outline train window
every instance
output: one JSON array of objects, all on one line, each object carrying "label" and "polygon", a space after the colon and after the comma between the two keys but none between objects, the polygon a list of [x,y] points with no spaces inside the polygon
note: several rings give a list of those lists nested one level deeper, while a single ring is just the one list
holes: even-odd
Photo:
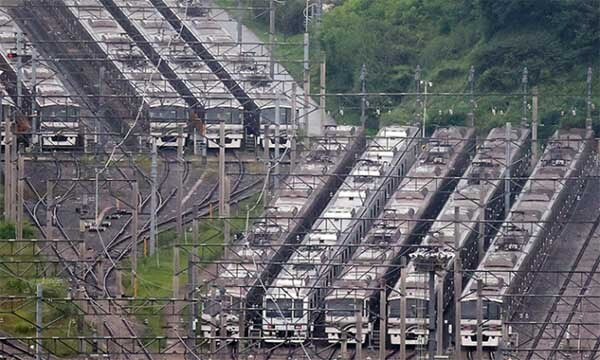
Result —
[{"label": "train window", "polygon": [[297,299],[295,300],[294,301],[294,317],[299,318],[303,317],[304,310],[303,307],[303,300],[299,300]]},{"label": "train window", "polygon": [[[406,301],[406,318],[425,318],[427,315],[427,310],[429,301],[424,299],[407,298]],[[400,307],[401,303],[400,299],[396,299],[389,302],[388,309],[389,307],[389,316],[392,317],[399,318],[401,314]]]},{"label": "train window", "polygon": [[[276,124],[276,110],[273,106],[273,108],[266,108],[261,110],[260,115],[261,124],[265,124],[265,121],[272,124]],[[291,109],[283,107],[280,107],[280,117],[279,121],[280,125],[288,125],[291,121]]]},{"label": "train window", "polygon": [[326,313],[328,316],[343,317],[347,317],[354,316],[357,309],[361,309],[360,308],[361,301],[356,300],[352,299],[333,299],[326,301]]},{"label": "train window", "polygon": [[278,299],[274,300],[268,298],[266,306],[266,317],[280,317],[291,318],[292,314],[293,300],[291,299]]},{"label": "train window", "polygon": [[[499,320],[501,316],[501,305],[500,303],[487,300],[483,300],[482,303],[483,316],[483,320]],[[477,319],[477,300],[472,300],[470,301],[464,301],[461,303],[462,315],[462,319],[470,319],[472,320]]]}]

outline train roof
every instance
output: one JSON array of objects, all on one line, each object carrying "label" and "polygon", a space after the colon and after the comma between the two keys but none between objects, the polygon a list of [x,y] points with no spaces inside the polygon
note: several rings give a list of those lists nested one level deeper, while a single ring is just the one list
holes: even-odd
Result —
[{"label": "train roof", "polygon": [[[373,295],[379,285],[378,280],[391,270],[390,266],[392,262],[401,251],[403,245],[408,245],[408,238],[415,229],[417,222],[430,206],[435,194],[446,183],[443,179],[454,171],[460,157],[465,157],[474,134],[473,129],[458,127],[440,128],[435,130],[416,162],[408,171],[407,175],[401,182],[386,204],[383,211],[367,234],[350,261],[341,272],[342,275],[335,280],[333,288],[343,288],[348,286],[348,276],[358,276],[371,279],[367,286],[357,287],[349,291],[340,291],[331,290],[327,299],[355,297],[359,299],[367,298]],[[359,275],[363,270],[365,275]]]},{"label": "train roof", "polygon": [[[561,208],[555,206],[564,201],[561,195],[567,187],[574,187],[567,183],[567,179],[579,176],[575,173],[586,165],[581,163],[586,160],[585,153],[590,151],[592,134],[583,129],[572,129],[570,130],[557,130],[547,144],[542,156],[512,207],[510,213],[493,240],[481,263],[478,267],[479,276],[475,275],[483,280],[483,293],[486,299],[501,301],[503,296],[508,290],[518,271],[528,271],[522,268],[524,262],[532,253],[537,251],[537,245],[540,241],[546,226],[554,221],[555,212]],[[464,302],[476,299],[477,280],[473,278],[467,284],[463,293]]]},{"label": "train roof", "polygon": [[[266,208],[260,219],[255,220],[243,237],[237,240],[230,255],[232,263],[226,265],[226,269],[240,267],[240,263],[249,265],[248,276],[252,281],[256,281],[266,267],[265,262],[273,256],[275,252],[284,242],[289,230],[301,220],[313,200],[312,195],[317,193],[325,185],[320,177],[324,175],[331,175],[336,171],[337,165],[346,154],[353,142],[357,130],[353,127],[340,127],[339,135],[321,139],[325,142],[336,142],[336,147],[316,146],[298,163],[294,173],[281,181],[278,189],[274,193],[269,207]],[[215,282],[224,286],[227,293],[233,296],[240,295],[239,286],[222,283],[220,278]],[[295,275],[301,270],[301,264],[293,269]],[[336,130],[332,128],[331,130],[334,135]],[[252,258],[248,258],[248,254],[252,254]]]},{"label": "train roof", "polygon": [[[472,231],[476,231],[481,209],[480,200],[483,198],[485,204],[490,203],[506,172],[506,152],[507,148],[506,143],[507,137],[505,128],[493,128],[478,149],[475,157],[463,176],[458,182],[455,189],[430,228],[428,234],[421,243],[425,246],[436,246],[441,252],[452,253],[455,241],[454,236],[455,207],[459,207],[459,243],[464,246]],[[512,128],[510,134],[510,154],[511,164],[522,163],[522,156],[527,150],[525,146],[528,140],[529,129]],[[407,266],[408,278],[417,277],[418,271],[415,261],[411,260]],[[407,291],[410,296],[424,296],[421,290],[414,286],[407,286]],[[395,287],[400,288],[399,280]],[[392,299],[398,295],[391,295]],[[447,261],[445,266],[450,265]],[[481,181],[486,178],[490,180]]]},{"label": "train roof", "polygon": [[[356,219],[361,213],[371,194],[375,193],[384,182],[384,175],[391,171],[395,159],[399,160],[405,151],[412,151],[412,145],[419,133],[419,128],[404,126],[393,126],[380,129],[376,136],[370,140],[365,151],[357,162],[344,182],[333,196],[321,216],[302,240],[301,247],[314,243],[316,233],[321,238],[327,237],[323,247],[317,249],[310,255],[314,259],[319,259],[314,269],[308,273],[294,274],[287,264],[273,286],[268,291],[268,296],[286,295],[278,287],[280,278],[286,278],[296,276],[301,276],[309,286],[303,289],[298,289],[297,296],[304,297],[308,295],[329,269],[328,262],[336,256],[341,250],[337,247],[347,236],[352,229]],[[388,151],[392,150],[394,154],[394,159],[368,156],[370,152]],[[301,262],[306,257],[297,252],[291,256],[289,261],[293,263]]]},{"label": "train roof", "polygon": [[[35,63],[35,74],[36,100],[39,107],[42,108],[47,106],[64,105],[75,107],[79,107],[79,102],[72,96],[55,69],[53,64],[44,60],[37,59]],[[16,65],[8,58],[8,53],[16,51],[17,43],[17,37],[19,32],[24,33],[17,23],[6,13],[0,13],[0,51],[8,64],[12,67],[14,72],[17,72]],[[23,71],[23,84],[31,92],[34,86],[33,79],[34,81],[33,67],[31,62],[23,61],[22,67]],[[23,35],[23,48],[25,54],[32,55],[35,50],[34,44],[28,39],[26,35]]]},{"label": "train roof", "polygon": [[186,106],[185,102],[165,77],[161,73],[145,56],[126,32],[98,0],[71,0],[68,4],[69,9],[80,21],[82,25],[105,53],[107,57],[119,70],[136,92],[139,97],[144,99],[149,106],[153,106],[166,104],[176,106]]}]

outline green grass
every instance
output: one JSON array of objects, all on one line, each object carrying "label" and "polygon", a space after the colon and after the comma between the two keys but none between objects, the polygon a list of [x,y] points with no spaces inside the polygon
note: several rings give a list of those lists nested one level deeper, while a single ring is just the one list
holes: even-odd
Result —
[{"label": "green grass", "polygon": [[[83,316],[78,311],[76,305],[65,301],[57,300],[66,298],[69,285],[65,280],[49,275],[49,278],[40,270],[43,266],[31,266],[31,261],[37,261],[43,263],[46,257],[40,254],[37,248],[28,243],[16,242],[3,242],[0,246],[0,295],[5,296],[15,296],[14,300],[0,302],[0,331],[14,336],[35,337],[35,330],[36,286],[41,283],[44,297],[49,300],[42,304],[43,324],[42,337],[55,337],[60,340],[45,340],[43,346],[54,354],[60,356],[75,355],[77,347],[76,341],[63,339],[66,337],[82,335],[77,328],[78,320],[83,327],[83,334],[90,334],[90,329],[83,321]],[[0,239],[15,238],[14,225],[6,222],[0,222]],[[24,232],[25,238],[32,238],[34,233],[31,226],[26,226]],[[8,261],[20,260],[24,262],[18,265]]]}]

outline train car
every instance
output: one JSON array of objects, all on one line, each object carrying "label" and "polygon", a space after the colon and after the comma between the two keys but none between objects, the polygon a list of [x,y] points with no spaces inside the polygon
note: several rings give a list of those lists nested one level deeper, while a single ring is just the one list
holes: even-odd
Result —
[{"label": "train car", "polygon": [[279,148],[284,149],[291,146],[290,139],[294,136],[294,132],[298,130],[297,125],[293,119],[298,119],[299,111],[296,109],[296,117],[292,118],[292,108],[290,99],[281,94],[276,94],[274,98],[268,96],[258,96],[254,99],[260,107],[260,132],[255,144],[261,147],[265,148],[265,128],[267,129],[268,147],[273,150],[277,147],[276,142],[279,142]]},{"label": "train car", "polygon": [[377,319],[373,314],[379,314],[380,283],[392,283],[397,274],[398,257],[405,251],[406,247],[419,241],[431,218],[435,218],[456,182],[455,177],[462,175],[467,165],[468,155],[473,150],[474,130],[470,128],[454,127],[436,129],[416,163],[409,171],[385,206],[383,211],[348,264],[344,268],[325,298],[325,332],[330,343],[339,343],[344,332],[348,343],[355,343],[357,338],[357,312],[362,311],[362,322],[361,339],[363,343],[371,334]]},{"label": "train car", "polygon": [[[212,58],[212,62],[217,63],[229,74],[235,74],[232,79],[249,98],[248,101],[252,102],[257,108],[260,128],[254,138],[256,143],[261,146],[265,145],[263,128],[265,121],[270,121],[274,132],[274,111],[278,98],[282,112],[282,119],[279,146],[282,150],[290,145],[289,136],[292,132],[288,128],[298,125],[291,123],[291,117],[287,117],[285,113],[291,112],[292,90],[291,84],[294,80],[290,77],[282,75],[286,71],[278,66],[276,75],[271,79],[269,68],[270,60],[267,49],[261,45],[255,45],[252,51],[248,51],[232,37],[210,13],[211,9],[207,9],[204,15],[188,2],[177,0],[166,0],[162,1],[173,13],[178,22],[190,30],[190,35],[199,41],[206,51]],[[320,123],[318,111],[305,110],[311,123]],[[268,143],[269,148],[275,148],[275,139],[273,135]],[[298,89],[297,97],[302,95],[302,89]],[[316,105],[311,103],[310,107],[316,109]],[[284,124],[285,119],[290,119]],[[181,29],[177,26],[176,31]]]},{"label": "train car", "polygon": [[[81,126],[81,104],[72,96],[52,64],[44,60],[34,60],[36,50],[25,34],[21,37],[23,48],[21,54],[17,48],[19,34],[24,34],[16,22],[4,12],[0,17],[0,52],[4,62],[10,66],[13,73],[18,73],[17,64],[21,60],[22,84],[30,94],[35,95],[35,101],[31,102],[32,109],[21,109],[21,114],[31,114],[31,125],[36,124],[35,132],[38,136],[32,140],[41,144],[42,149],[56,149],[62,148],[69,149],[82,146]],[[25,103],[22,98],[18,99],[16,94],[12,94],[14,103],[21,101]]]},{"label": "train car", "polygon": [[[289,256],[289,247],[293,247],[298,238],[298,234],[303,233],[321,213],[331,193],[335,192],[355,160],[355,155],[364,149],[364,135],[360,129],[350,126],[336,126],[325,129],[327,136],[315,142],[306,156],[299,162],[291,175],[281,181],[279,187],[274,193],[269,206],[261,217],[255,220],[245,235],[235,241],[234,245],[228,253],[227,264],[219,269],[219,276],[214,282],[215,288],[220,291],[212,293],[203,303],[200,327],[203,338],[212,339],[218,336],[239,337],[239,308],[250,308],[260,300],[262,286],[269,284],[272,278]],[[252,321],[251,313],[246,315],[247,323]]]},{"label": "train car", "polygon": [[482,282],[481,294],[482,316],[482,346],[489,348],[497,348],[503,340],[503,334],[508,338],[512,333],[511,329],[505,326],[504,321],[510,320],[521,304],[525,295],[531,285],[536,273],[540,269],[554,242],[559,236],[574,206],[586,183],[586,178],[593,166],[593,132],[582,129],[557,130],[548,143],[544,152],[498,233],[474,274],[467,284],[461,297],[461,342],[464,347],[477,347],[478,279]]},{"label": "train car", "polygon": [[138,112],[129,121],[131,126],[145,127],[146,121],[148,134],[156,139],[158,148],[172,148],[177,146],[178,127],[182,127],[184,140],[188,138],[188,123],[190,116],[190,108],[181,96],[159,70],[150,61],[123,28],[103,6],[98,0],[74,0],[66,3],[69,9],[88,33],[96,42],[106,57],[114,66],[134,90],[136,98],[142,103],[132,101],[131,105]]},{"label": "train car", "polygon": [[[479,148],[471,164],[465,173],[465,177],[459,181],[453,193],[432,225],[422,243],[426,248],[417,251],[428,252],[434,245],[441,253],[452,254],[455,242],[454,229],[455,207],[459,207],[461,259],[465,268],[476,268],[479,259],[478,240],[482,235],[487,243],[496,229],[489,223],[482,223],[480,219],[491,220],[503,219],[504,213],[505,186],[510,183],[511,195],[518,191],[517,182],[508,178],[509,172],[511,177],[522,178],[529,167],[527,156],[529,149],[529,130],[520,128],[512,129],[509,135],[504,128],[494,128],[489,134]],[[404,271],[407,271],[406,286],[406,345],[423,345],[427,343],[429,334],[428,325],[427,308],[430,301],[426,274],[419,272],[415,260],[411,259]],[[453,285],[451,271],[453,261],[449,260],[444,266],[444,270],[436,274],[436,293],[443,290],[439,284],[440,276],[443,281],[444,309],[453,297]],[[388,332],[391,344],[400,345],[401,321],[399,311],[391,311],[388,320]],[[388,298],[389,307],[393,308],[400,303],[401,285],[399,280]],[[510,167],[505,165],[510,161]],[[479,204],[486,204],[484,208]]]},{"label": "train car", "polygon": [[263,299],[262,337],[265,342],[284,343],[301,343],[308,339],[315,329],[315,325],[321,317],[317,311],[326,293],[327,287],[336,276],[339,269],[331,263],[343,263],[349,260],[355,248],[351,245],[358,244],[380,212],[391,194],[415,160],[421,148],[419,141],[420,133],[418,128],[406,126],[389,126],[381,129],[375,137],[369,141],[366,151],[360,157],[349,175],[330,201],[320,217],[306,234],[299,246],[268,289]]},{"label": "train car", "polygon": [[[144,51],[147,56],[161,57],[160,68],[164,73],[168,73],[171,79],[177,79],[172,82],[180,94],[193,97],[187,100],[199,119],[204,121],[205,126],[200,130],[204,133],[199,134],[209,148],[217,148],[221,147],[220,140],[219,123],[221,119],[225,121],[225,149],[240,149],[243,145],[244,134],[243,121],[243,108],[237,99],[229,93],[225,86],[204,62],[170,25],[149,0],[112,0],[118,8],[111,8],[112,13],[123,23],[127,25],[129,33],[139,34],[144,41]],[[199,131],[194,127],[193,131]]]}]

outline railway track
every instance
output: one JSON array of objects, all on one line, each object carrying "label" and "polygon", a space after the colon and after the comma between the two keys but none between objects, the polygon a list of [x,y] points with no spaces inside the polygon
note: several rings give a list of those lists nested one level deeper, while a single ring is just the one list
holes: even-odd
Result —
[{"label": "railway track", "polygon": [[[579,249],[560,287],[553,297],[551,305],[533,339],[524,344],[529,348],[524,359],[557,359],[568,358],[573,352],[590,353],[587,358],[594,359],[600,345],[600,326],[597,318],[594,301],[594,296],[600,296],[600,289],[593,285],[600,280],[600,258],[597,249],[600,244],[600,213],[596,211],[588,211],[587,206],[583,206],[581,215],[584,219],[591,217],[592,222],[579,226],[576,232],[565,231],[565,240],[570,248]],[[592,194],[583,194],[582,206],[595,204],[594,194],[600,185],[597,179],[591,180],[588,187]],[[561,255],[566,254],[562,251],[556,251]],[[592,296],[586,300],[585,296]],[[590,317],[584,320],[583,316]]]}]

